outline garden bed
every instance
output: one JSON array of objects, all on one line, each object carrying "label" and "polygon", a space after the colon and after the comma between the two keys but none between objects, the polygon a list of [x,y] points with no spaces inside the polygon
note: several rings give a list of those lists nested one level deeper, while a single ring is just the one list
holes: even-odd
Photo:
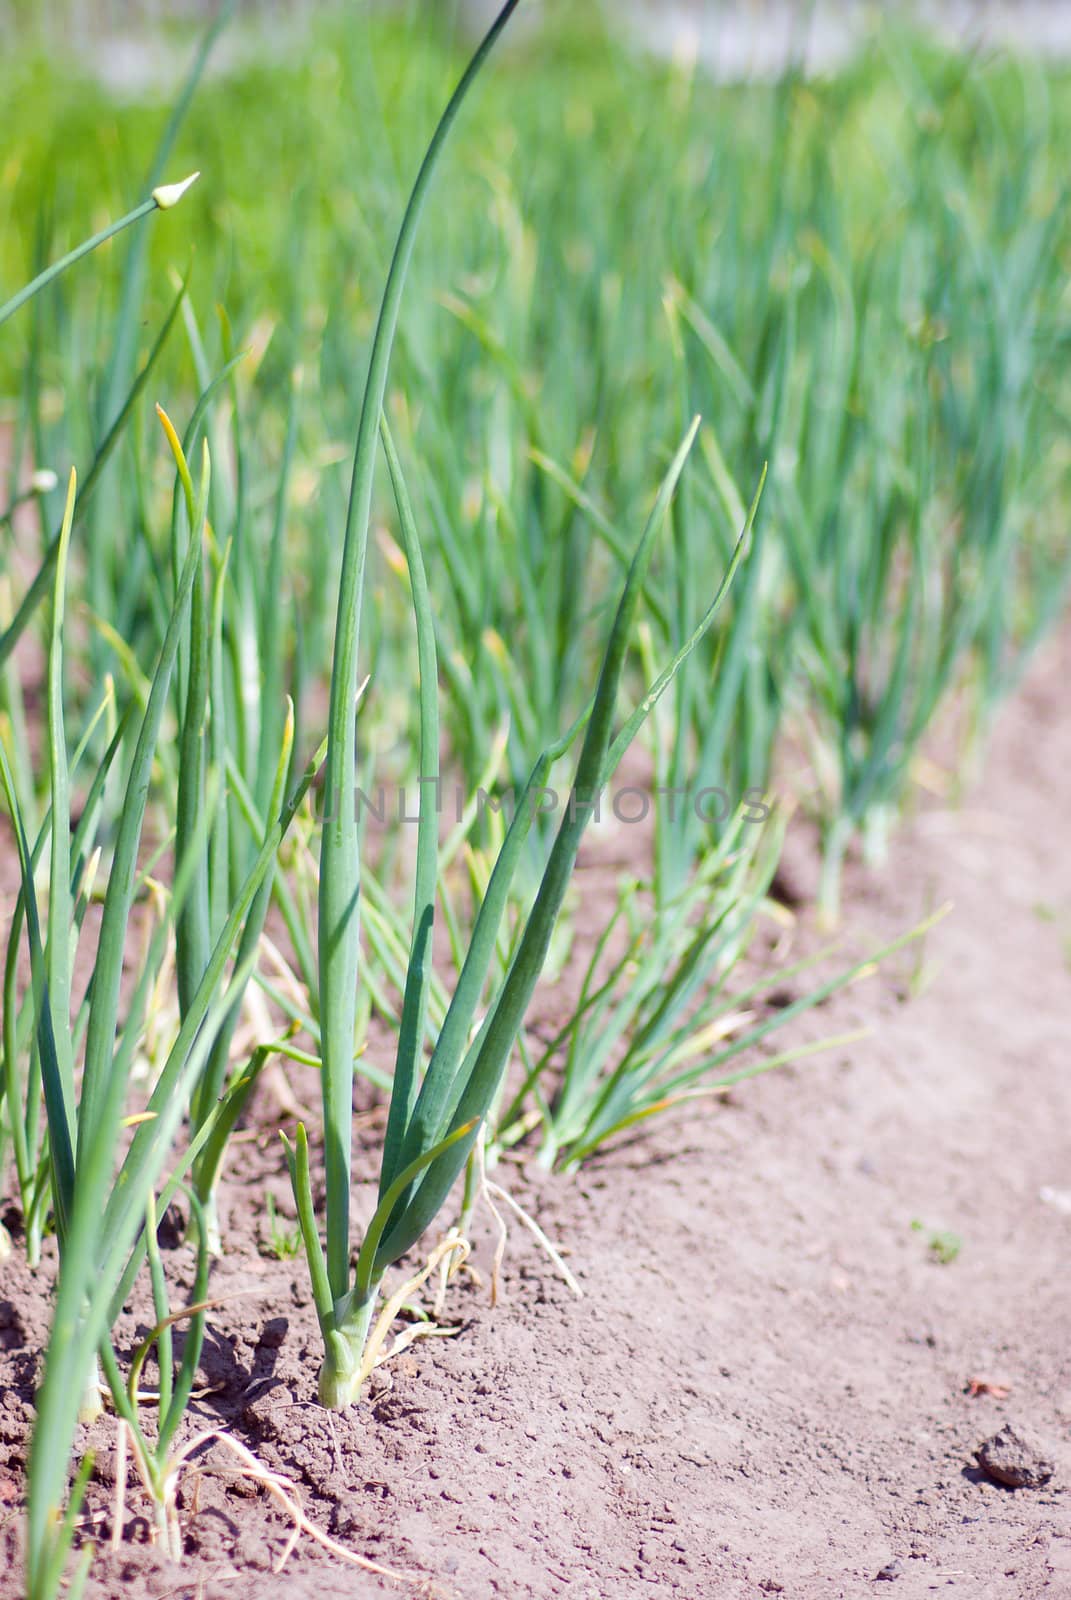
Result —
[{"label": "garden bed", "polygon": [[6,936],[0,1041],[0,1529],[8,1557],[0,1598],[418,1593],[446,1597],[845,1594],[879,1584],[1027,1597],[1067,1586],[1070,1397],[1062,1265],[1071,1218],[1066,1026],[1071,914],[1066,846],[1068,505],[1066,77],[1019,61],[965,60],[897,29],[840,76],[716,90],[701,73],[639,61],[587,24],[497,53],[519,0],[507,0],[467,67],[454,34],[400,16],[325,23],[292,58],[205,77],[228,7],[198,47],[170,122],[25,51],[4,68],[14,129],[0,171],[0,324],[0,546],[0,897]]},{"label": "garden bed", "polygon": [[[666,1119],[563,1180],[507,1162],[495,1176],[566,1250],[585,1298],[576,1300],[523,1226],[511,1225],[497,1309],[487,1302],[496,1231],[486,1210],[479,1211],[474,1262],[485,1280],[451,1289],[446,1312],[461,1324],[455,1338],[418,1343],[379,1373],[359,1406],[333,1416],[316,1407],[317,1334],[303,1263],[266,1255],[265,1191],[289,1205],[274,1101],[262,1092],[223,1189],[228,1253],[213,1269],[203,1396],[192,1404],[185,1435],[222,1427],[295,1485],[305,1513],[349,1551],[413,1576],[413,1587],[364,1573],[303,1538],[277,1576],[291,1524],[249,1481],[190,1475],[182,1495],[186,1567],[161,1562],[147,1541],[147,1506],[127,1491],[121,1552],[94,1567],[91,1596],[285,1597],[396,1594],[586,1600],[639,1596],[858,1596],[898,1561],[895,1595],[1064,1596],[1071,1590],[1071,1306],[1067,1286],[1070,1093],[1067,1027],[1071,885],[1066,806],[1071,737],[1065,695],[1071,643],[1064,635],[1001,717],[984,771],[960,809],[929,804],[897,839],[884,876],[848,873],[848,925],[891,938],[947,897],[955,908],[924,944],[819,1011],[812,1033],[874,1026],[867,1040]],[[4,1266],[0,1318],[0,1500],[5,1510],[3,1600],[20,1597],[20,1503],[37,1357],[47,1335],[47,1299],[18,1252]],[[1006,1419],[1040,1432],[1053,1444],[1057,1474],[1043,1490],[999,1488],[974,1466],[973,1449]],[[82,1441],[100,1452],[85,1509],[102,1544],[112,1533],[115,1421],[106,1417]],[[806,890],[816,865],[803,830],[791,838],[785,869]],[[193,1253],[174,1238],[167,1254],[177,1282],[192,1281]],[[121,1351],[147,1330],[136,1309],[116,1330]],[[373,1176],[358,1127],[357,1176]],[[228,1464],[216,1445],[202,1462]]]}]

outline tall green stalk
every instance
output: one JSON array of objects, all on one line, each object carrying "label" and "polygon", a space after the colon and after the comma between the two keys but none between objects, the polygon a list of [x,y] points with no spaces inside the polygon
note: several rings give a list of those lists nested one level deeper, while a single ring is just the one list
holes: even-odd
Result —
[{"label": "tall green stalk", "polygon": [[378,430],[405,280],[421,215],[448,135],[468,94],[520,0],[507,0],[474,56],[440,120],[417,177],[400,229],[388,276],[374,338],[357,439],[346,523],[331,675],[328,750],[324,783],[324,825],[321,844],[319,895],[319,964],[327,1186],[327,1276],[334,1298],[346,1295],[349,1275],[352,1088],[359,938],[360,871],[356,803],[357,773],[355,731],[360,624]]}]

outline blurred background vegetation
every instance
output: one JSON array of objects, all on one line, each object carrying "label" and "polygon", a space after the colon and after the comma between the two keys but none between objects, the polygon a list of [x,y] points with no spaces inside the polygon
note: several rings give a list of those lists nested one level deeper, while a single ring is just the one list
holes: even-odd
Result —
[{"label": "blurred background vegetation", "polygon": [[[681,512],[677,547],[702,593],[712,593],[764,461],[770,461],[757,633],[741,642],[731,607],[709,657],[738,637],[727,697],[714,717],[707,692],[679,708],[699,746],[713,727],[706,770],[734,783],[764,782],[786,717],[812,752],[827,817],[849,832],[895,803],[934,707],[966,676],[981,683],[978,724],[1061,602],[1065,546],[1054,511],[1067,493],[1068,181],[1064,159],[1071,105],[1065,71],[1025,54],[948,55],[929,34],[886,23],[841,72],[809,80],[792,70],[761,84],[718,84],[687,54],[661,64],[624,48],[599,9],[545,6],[547,25],[504,54],[447,156],[447,178],[429,209],[403,319],[393,382],[421,468],[416,478],[442,621],[449,743],[471,777],[509,716],[512,762],[556,730],[573,702],[616,558],[597,521],[645,503],[653,472],[693,411],[707,418],[707,462]],[[349,445],[386,261],[407,186],[464,47],[461,6],[254,7],[222,36],[168,159],[168,174],[204,173],[179,214],[151,225],[138,330],[146,351],[184,273],[191,273],[185,338],[171,338],[154,379],[158,395],[191,402],[234,347],[251,352],[217,404],[242,415],[247,518],[269,523],[296,370],[303,376],[287,514],[286,594],[296,629],[286,647],[300,690],[327,660]],[[32,29],[0,61],[5,121],[0,166],[0,280],[13,285],[136,199],[197,37],[171,5],[156,41],[158,76],[133,74],[122,93],[99,80],[100,55],[43,47]],[[82,459],[100,434],[125,252],[116,247],[61,283],[32,319],[12,324],[0,351],[0,423],[29,440],[39,467]],[[145,425],[123,447],[140,472],[115,471],[102,498],[89,597],[131,636],[158,625],[137,586],[149,554]],[[386,545],[373,554],[373,651],[405,648],[407,600]],[[372,740],[407,745],[412,713],[381,670]],[[664,615],[691,616],[698,599],[681,575]],[[255,48],[275,19],[286,49]],[[165,8],[107,7],[104,22]]]}]

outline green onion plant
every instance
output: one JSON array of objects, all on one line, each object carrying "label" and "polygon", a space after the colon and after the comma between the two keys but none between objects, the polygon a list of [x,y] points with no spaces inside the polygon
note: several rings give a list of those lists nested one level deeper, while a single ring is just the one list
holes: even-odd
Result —
[{"label": "green onion plant", "polygon": [[[348,16],[306,59],[242,68],[193,97],[230,5],[205,36],[130,209],[114,174],[137,169],[152,108],[73,93],[56,67],[25,83],[0,61],[9,119],[0,171],[0,282],[30,282],[0,304],[0,780],[18,878],[1,966],[0,1138],[33,1267],[57,1240],[59,1273],[29,1471],[28,1594],[50,1600],[64,1580],[90,1460],[68,1481],[78,1416],[111,1397],[167,1550],[179,1550],[173,1486],[225,1220],[217,1199],[231,1138],[271,1058],[317,1069],[323,1095],[324,1206],[316,1215],[309,1133],[287,1140],[299,1238],[269,1237],[305,1253],[323,1342],[320,1400],[352,1403],[411,1284],[464,1248],[453,1231],[400,1290],[386,1276],[433,1228],[467,1165],[462,1232],[484,1160],[524,1145],[546,1166],[569,1171],[659,1111],[819,1049],[790,1031],[805,1012],[900,945],[826,978],[806,958],[762,957],[763,932],[786,921],[775,880],[792,803],[816,829],[824,859],[819,908],[832,921],[853,851],[878,861],[944,718],[960,713],[966,766],[1001,699],[1065,609],[1071,569],[1060,513],[1068,486],[1066,95],[1042,68],[941,56],[900,33],[831,81],[717,87],[695,72],[633,61],[584,18],[492,74],[483,70],[519,4],[508,0],[467,66],[428,147],[389,250],[423,119],[457,57],[447,30]],[[599,798],[622,770],[656,797],[595,948],[574,955],[575,863]],[[355,1075],[388,1104],[375,1208],[359,1237],[351,1209]],[[189,187],[165,183],[185,123],[199,163],[218,172],[182,204],[193,265],[172,269],[173,231],[143,225]],[[165,1279],[155,1226],[172,1199],[184,1206],[197,1267],[192,1303],[179,1306]],[[546,1038],[525,1025],[536,985],[579,961],[579,992]],[[144,1269],[154,1327],[128,1364],[110,1342],[118,1311]],[[382,782],[420,796],[417,827],[377,826],[357,798]],[[347,124],[348,97],[375,107],[378,60],[409,116]],[[427,205],[448,138],[457,142],[449,206]],[[434,799],[442,782],[466,797],[444,829]],[[139,1388],[155,1350],[158,1407],[139,1411]],[[480,127],[458,114],[479,77]],[[550,783],[569,796],[553,816],[539,801]],[[393,1065],[372,1045],[392,1028]]]}]

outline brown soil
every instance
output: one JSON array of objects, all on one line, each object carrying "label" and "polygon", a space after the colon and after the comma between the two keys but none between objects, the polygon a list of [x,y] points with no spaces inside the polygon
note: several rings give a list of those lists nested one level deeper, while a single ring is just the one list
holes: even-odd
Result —
[{"label": "brown soil", "polygon": [[[963,809],[927,808],[899,835],[885,875],[848,874],[847,923],[876,941],[897,934],[946,896],[956,907],[923,947],[823,1010],[815,1026],[828,1035],[873,1022],[871,1038],[672,1118],[567,1181],[508,1165],[495,1175],[565,1244],[585,1298],[576,1301],[523,1229],[512,1227],[499,1306],[471,1282],[451,1292],[458,1337],[417,1344],[377,1376],[372,1393],[347,1415],[330,1417],[314,1406],[317,1336],[301,1263],[263,1256],[265,1189],[289,1212],[276,1142],[251,1136],[238,1149],[226,1191],[228,1255],[214,1271],[213,1294],[243,1296],[212,1311],[203,1365],[208,1394],[194,1404],[190,1430],[223,1426],[296,1484],[306,1513],[351,1551],[423,1577],[425,1594],[469,1600],[798,1597],[918,1596],[938,1590],[972,1597],[1071,1597],[1071,1298],[1068,1291],[1071,1189],[1071,862],[1066,805],[1071,736],[1065,701],[1071,639],[1054,648],[998,726],[984,776]],[[277,1576],[289,1526],[261,1490],[206,1472],[183,1489],[187,1566],[176,1570],[148,1547],[145,1503],[128,1493],[122,1553],[100,1559],[90,1595],[275,1600],[411,1592],[346,1564],[304,1538]],[[14,1254],[0,1278],[0,1539],[7,1564],[0,1600],[18,1597],[19,1502],[45,1291]],[[1040,1489],[998,1487],[975,1465],[974,1450],[1005,1423],[1040,1440],[1056,1471]],[[87,1506],[102,1537],[110,1532],[112,1421],[92,1431],[101,1455]],[[812,844],[801,831],[791,843],[790,880],[813,881]],[[191,1253],[177,1241],[167,1253],[176,1284],[190,1284]],[[495,1232],[486,1214],[476,1229],[477,1262],[487,1271]],[[135,1310],[118,1329],[124,1351],[142,1326]],[[360,1176],[371,1176],[371,1143],[357,1152]],[[217,1445],[201,1462],[226,1464]]]}]

